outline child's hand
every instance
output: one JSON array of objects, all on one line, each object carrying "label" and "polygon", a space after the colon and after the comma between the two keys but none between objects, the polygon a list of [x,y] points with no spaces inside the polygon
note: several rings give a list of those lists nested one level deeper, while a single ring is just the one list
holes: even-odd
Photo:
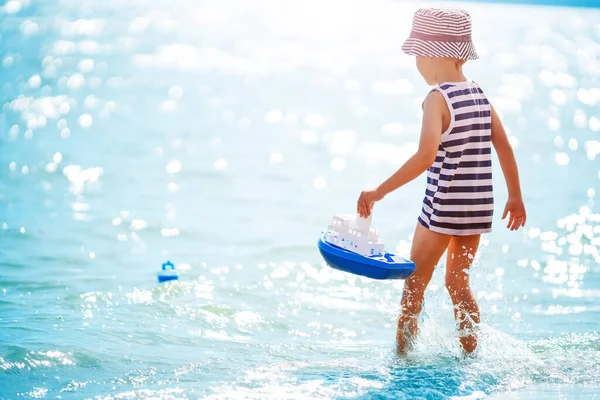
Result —
[{"label": "child's hand", "polygon": [[375,189],[376,190],[371,190],[363,191],[360,196],[358,200],[357,207],[357,211],[359,215],[363,218],[368,218],[371,214],[374,203],[381,200],[384,196],[379,190]]},{"label": "child's hand", "polygon": [[525,225],[526,219],[526,212],[525,207],[523,201],[521,197],[512,197],[507,200],[502,219],[505,219],[510,212],[510,215],[507,227],[509,229],[512,231],[517,230],[521,227]]}]

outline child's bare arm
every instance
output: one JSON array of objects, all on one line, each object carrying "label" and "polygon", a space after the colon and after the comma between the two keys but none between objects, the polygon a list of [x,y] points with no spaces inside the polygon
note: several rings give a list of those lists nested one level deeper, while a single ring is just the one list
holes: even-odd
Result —
[{"label": "child's bare arm", "polygon": [[433,91],[425,99],[423,111],[423,121],[419,144],[418,151],[404,163],[402,167],[376,189],[362,192],[359,198],[357,208],[358,214],[363,217],[369,217],[373,204],[381,199],[391,192],[415,179],[431,166],[435,160],[440,142],[441,133],[443,128],[442,123],[444,110],[448,109],[442,94],[437,91]]},{"label": "child's bare arm", "polygon": [[492,143],[497,153],[506,182],[509,196],[502,218],[503,220],[510,213],[509,223],[507,227],[512,230],[516,230],[520,227],[525,225],[526,219],[526,213],[522,198],[518,169],[515,157],[502,123],[494,108],[491,106],[491,135]]},{"label": "child's bare arm", "polygon": [[415,179],[431,166],[435,160],[439,146],[442,129],[442,119],[444,107],[447,107],[442,94],[437,91],[433,91],[425,99],[423,112],[423,119],[418,150],[399,170],[379,186],[378,190],[384,196]]}]

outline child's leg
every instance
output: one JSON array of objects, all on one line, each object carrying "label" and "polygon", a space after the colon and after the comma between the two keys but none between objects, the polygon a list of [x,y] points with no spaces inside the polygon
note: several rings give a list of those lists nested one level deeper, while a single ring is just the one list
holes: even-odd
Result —
[{"label": "child's leg", "polygon": [[477,337],[473,330],[474,324],[480,323],[480,312],[476,301],[471,291],[469,281],[469,270],[479,245],[480,235],[474,235],[472,236],[456,236],[451,238],[448,248],[446,271],[446,287],[449,293],[454,306],[455,319],[457,320],[460,332],[460,342],[465,352],[470,353],[476,349],[477,345]]},{"label": "child's leg", "polygon": [[401,304],[401,314],[398,320],[397,341],[397,352],[403,355],[406,351],[406,334],[408,333],[413,336],[417,334],[417,318],[422,308],[423,299],[425,290],[432,276],[435,267],[448,246],[451,236],[436,233],[429,230],[418,223],[413,240],[410,259],[416,264],[416,270],[410,277],[406,279]]}]

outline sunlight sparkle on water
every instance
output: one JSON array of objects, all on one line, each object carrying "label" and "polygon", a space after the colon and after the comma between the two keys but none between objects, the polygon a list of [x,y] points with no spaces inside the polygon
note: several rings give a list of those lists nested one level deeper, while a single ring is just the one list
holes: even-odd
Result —
[{"label": "sunlight sparkle on water", "polygon": [[168,228],[164,228],[162,229],[161,230],[161,235],[167,237],[174,237],[179,236],[180,233],[179,229],[175,228],[170,229]]},{"label": "sunlight sparkle on water", "polygon": [[144,229],[148,227],[148,223],[145,221],[141,219],[133,219],[130,224],[130,229],[134,231],[139,231]]},{"label": "sunlight sparkle on water", "polygon": [[265,115],[265,121],[270,124],[276,124],[281,122],[283,118],[283,113],[279,110],[275,109],[268,111]]},{"label": "sunlight sparkle on water", "polygon": [[13,65],[14,61],[14,58],[11,56],[6,56],[3,60],[3,67],[5,68],[9,68]]},{"label": "sunlight sparkle on water", "polygon": [[590,161],[593,161],[600,152],[600,141],[596,141],[592,140],[593,141],[586,141],[584,147],[587,156]]},{"label": "sunlight sparkle on water", "polygon": [[564,153],[565,152],[555,153],[555,161],[558,165],[563,166],[564,166],[568,165],[570,160],[568,154]]},{"label": "sunlight sparkle on water", "polygon": [[82,88],[85,82],[85,78],[82,74],[76,73],[69,77],[66,83],[67,87],[72,90],[74,91],[78,90]]},{"label": "sunlight sparkle on water", "polygon": [[313,186],[317,189],[323,189],[326,185],[326,181],[323,177],[319,176],[313,179]]},{"label": "sunlight sparkle on water", "polygon": [[96,96],[92,95],[89,95],[85,97],[84,102],[84,107],[88,108],[89,109],[93,109],[97,107],[98,107],[100,101],[99,100]]},{"label": "sunlight sparkle on water", "polygon": [[281,163],[283,159],[283,155],[279,152],[273,152],[275,153],[271,153],[269,157],[269,164],[274,165],[280,164]]},{"label": "sunlight sparkle on water", "polygon": [[578,147],[578,143],[576,139],[575,138],[571,138],[568,143],[569,149],[572,151],[577,151]]},{"label": "sunlight sparkle on water", "polygon": [[226,169],[228,165],[227,159],[221,158],[214,162],[214,166],[215,170],[221,171]]},{"label": "sunlight sparkle on water", "polygon": [[174,161],[169,162],[165,168],[167,173],[174,174],[180,172],[180,171],[182,167],[181,163],[177,160],[172,160]]},{"label": "sunlight sparkle on water", "polygon": [[549,129],[553,131],[557,131],[561,128],[561,124],[559,119],[552,117],[550,118],[549,118],[547,122]]},{"label": "sunlight sparkle on water", "polygon": [[85,60],[81,60],[78,64],[78,68],[81,73],[89,73],[93,71],[95,64],[94,60],[92,59],[83,59]]},{"label": "sunlight sparkle on water", "polygon": [[3,8],[5,13],[10,14],[15,14],[17,13],[21,10],[22,6],[21,2],[17,0],[10,0],[5,3],[5,4]]},{"label": "sunlight sparkle on water", "polygon": [[161,102],[159,107],[160,111],[166,114],[172,113],[178,110],[177,102],[173,100],[165,100]]},{"label": "sunlight sparkle on water", "polygon": [[582,110],[577,110],[574,115],[573,122],[574,125],[578,128],[583,128],[587,127],[588,123],[586,115]]},{"label": "sunlight sparkle on water", "polygon": [[39,75],[34,75],[28,79],[28,83],[31,88],[39,88],[39,87],[41,84],[41,79]]},{"label": "sunlight sparkle on water", "polygon": [[80,126],[84,128],[88,128],[92,125],[93,121],[93,119],[91,115],[89,114],[83,114],[78,118],[78,122]]},{"label": "sunlight sparkle on water", "polygon": [[599,132],[600,130],[600,119],[599,119],[595,117],[591,117],[589,120],[589,129],[595,132]]}]

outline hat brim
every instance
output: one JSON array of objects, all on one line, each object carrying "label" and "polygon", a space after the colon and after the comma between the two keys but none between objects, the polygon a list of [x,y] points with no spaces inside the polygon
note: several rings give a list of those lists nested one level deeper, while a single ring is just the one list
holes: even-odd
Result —
[{"label": "hat brim", "polygon": [[475,60],[479,58],[474,46],[473,42],[450,42],[428,41],[416,38],[410,37],[403,43],[402,51],[407,54],[413,56],[444,57],[453,58],[463,60]]}]

